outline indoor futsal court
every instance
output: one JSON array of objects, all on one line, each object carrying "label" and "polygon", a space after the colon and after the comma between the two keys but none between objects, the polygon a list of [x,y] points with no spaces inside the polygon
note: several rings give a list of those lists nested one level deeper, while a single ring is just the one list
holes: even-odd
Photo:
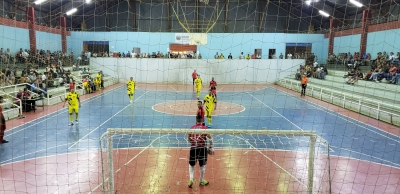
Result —
[{"label": "indoor futsal court", "polygon": [[[8,193],[65,193],[102,193],[102,170],[99,137],[109,128],[189,128],[195,121],[192,113],[196,111],[196,97],[190,85],[138,84],[133,103],[129,102],[124,85],[119,84],[83,101],[78,125],[68,126],[66,109],[62,109],[23,124],[6,132],[6,138],[10,139],[10,143],[1,146],[1,188]],[[196,186],[192,189],[187,188],[188,172],[187,167],[188,147],[183,135],[168,134],[163,140],[150,141],[152,135],[140,134],[130,135],[114,136],[114,151],[115,185],[116,193],[194,193],[306,193],[307,177],[307,142],[301,139],[260,137],[251,136],[231,137],[222,134],[215,136],[216,154],[209,157],[205,178],[211,183],[206,187]],[[332,193],[345,193],[352,189],[364,193],[373,193],[378,189],[388,193],[397,193],[399,176],[399,137],[386,131],[354,119],[345,111],[331,107],[325,108],[323,104],[299,97],[298,93],[293,93],[272,85],[220,85],[218,89],[218,105],[213,118],[213,129],[226,129],[315,130],[316,134],[330,143],[330,172]],[[315,190],[329,193],[327,186],[327,158],[325,152],[315,157],[316,177],[314,181]],[[362,138],[358,138],[357,134],[362,134]]]},{"label": "indoor futsal court", "polygon": [[0,194],[400,194],[400,0],[0,0]]}]

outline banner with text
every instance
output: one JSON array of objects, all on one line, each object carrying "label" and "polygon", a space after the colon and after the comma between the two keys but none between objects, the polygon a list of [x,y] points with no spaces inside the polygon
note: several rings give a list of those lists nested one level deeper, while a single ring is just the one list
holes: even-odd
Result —
[{"label": "banner with text", "polygon": [[175,43],[180,44],[189,44],[189,34],[187,33],[175,33]]}]

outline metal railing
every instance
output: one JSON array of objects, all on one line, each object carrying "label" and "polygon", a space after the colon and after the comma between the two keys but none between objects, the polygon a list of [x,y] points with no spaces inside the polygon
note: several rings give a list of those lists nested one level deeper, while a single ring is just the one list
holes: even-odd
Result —
[{"label": "metal railing", "polygon": [[[19,109],[19,113],[22,113],[22,100],[19,99],[8,94],[3,91],[0,91],[0,95],[3,95],[7,97],[7,99],[12,99],[8,101],[11,101],[9,102],[5,102],[1,103],[2,107],[5,103],[6,104],[10,103],[12,108],[13,106],[18,108]],[[16,102],[19,104],[14,103]]]},{"label": "metal railing", "polygon": [[[400,110],[400,106],[394,106],[396,105],[381,102],[371,99],[360,96],[339,91],[329,88],[325,88],[317,86],[311,84],[307,84],[307,89],[311,94],[312,97],[316,97],[322,101],[324,95],[329,97],[331,103],[333,104],[333,100],[336,99],[342,101],[341,107],[346,108],[346,102],[354,104],[359,106],[356,112],[361,113],[362,107],[364,107],[371,110],[376,111],[377,115],[373,118],[380,120],[381,113],[384,113],[390,115],[390,123],[392,123],[392,117],[396,117],[400,118],[400,115],[395,113],[386,111],[381,109],[387,108],[385,109],[393,109]],[[295,80],[282,79],[280,82],[283,82],[285,87],[292,90],[297,90],[301,88],[299,81]],[[314,95],[315,91],[317,94],[317,96]]]}]

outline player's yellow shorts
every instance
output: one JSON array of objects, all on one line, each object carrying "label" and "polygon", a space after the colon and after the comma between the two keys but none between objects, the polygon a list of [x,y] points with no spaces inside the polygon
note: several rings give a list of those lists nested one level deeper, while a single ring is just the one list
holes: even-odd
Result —
[{"label": "player's yellow shorts", "polygon": [[200,92],[202,88],[200,87],[196,87],[196,92]]},{"label": "player's yellow shorts", "polygon": [[69,114],[72,114],[73,112],[78,113],[79,111],[79,106],[69,106],[68,108]]},{"label": "player's yellow shorts", "polygon": [[207,107],[206,105],[205,113],[206,111],[206,116],[212,116],[212,115],[214,108],[215,107]]}]

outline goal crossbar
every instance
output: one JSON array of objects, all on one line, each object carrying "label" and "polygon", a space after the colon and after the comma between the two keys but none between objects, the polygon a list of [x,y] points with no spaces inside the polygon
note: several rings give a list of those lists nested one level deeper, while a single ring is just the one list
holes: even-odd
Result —
[{"label": "goal crossbar", "polygon": [[[108,165],[108,189],[109,193],[115,193],[114,185],[114,181],[113,148],[113,135],[130,134],[147,134],[151,135],[160,134],[209,134],[232,135],[251,135],[258,134],[256,135],[275,136],[304,136],[310,138],[308,164],[308,174],[307,193],[312,194],[313,192],[314,161],[315,157],[315,146],[317,138],[318,137],[315,131],[307,130],[268,130],[264,129],[260,130],[234,129],[209,129],[205,130],[201,129],[175,128],[108,128],[106,132],[102,135],[100,139],[107,139],[107,150]],[[106,181],[103,175],[103,183],[107,182]],[[324,140],[321,142],[326,143],[326,141]],[[104,183],[102,187],[106,186]]]}]

